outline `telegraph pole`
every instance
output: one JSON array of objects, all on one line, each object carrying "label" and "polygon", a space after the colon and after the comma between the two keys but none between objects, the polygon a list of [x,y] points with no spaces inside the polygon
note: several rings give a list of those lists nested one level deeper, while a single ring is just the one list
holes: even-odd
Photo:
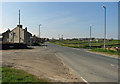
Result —
[{"label": "telegraph pole", "polygon": [[19,45],[20,43],[20,9],[19,11]]}]

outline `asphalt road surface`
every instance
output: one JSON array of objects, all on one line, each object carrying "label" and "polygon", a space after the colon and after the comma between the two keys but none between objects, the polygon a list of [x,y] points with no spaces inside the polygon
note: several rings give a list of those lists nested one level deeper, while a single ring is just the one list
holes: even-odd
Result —
[{"label": "asphalt road surface", "polygon": [[109,57],[107,56],[100,55],[86,52],[84,49],[77,49],[71,48],[60,46],[54,44],[48,43],[46,43],[48,49],[50,49],[55,52],[57,56],[61,58],[65,64],[71,68],[77,75],[81,77],[88,82],[118,82],[118,59]]}]

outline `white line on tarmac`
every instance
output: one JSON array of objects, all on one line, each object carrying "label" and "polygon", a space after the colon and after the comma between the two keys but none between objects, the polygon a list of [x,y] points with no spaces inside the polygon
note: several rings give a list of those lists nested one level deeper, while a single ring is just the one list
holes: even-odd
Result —
[{"label": "white line on tarmac", "polygon": [[[85,83],[89,84],[82,76],[81,78]],[[62,62],[64,66],[65,66],[65,65],[62,59],[55,53],[56,56],[61,59]],[[73,69],[69,67],[73,72],[74,70]]]},{"label": "white line on tarmac", "polygon": [[110,64],[111,66],[115,66],[116,65]]},{"label": "white line on tarmac", "polygon": [[82,80],[88,84],[89,84],[82,76],[81,78]]}]

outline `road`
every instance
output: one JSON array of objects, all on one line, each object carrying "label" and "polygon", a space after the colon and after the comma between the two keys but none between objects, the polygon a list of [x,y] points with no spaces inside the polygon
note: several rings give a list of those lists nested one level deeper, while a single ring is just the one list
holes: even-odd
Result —
[{"label": "road", "polygon": [[54,44],[48,43],[46,43],[48,49],[49,49],[55,52],[57,56],[61,58],[65,64],[71,68],[77,75],[81,77],[88,82],[118,82],[118,59],[109,57],[107,56],[100,55],[86,52],[84,49],[77,49],[71,48],[60,46]]}]

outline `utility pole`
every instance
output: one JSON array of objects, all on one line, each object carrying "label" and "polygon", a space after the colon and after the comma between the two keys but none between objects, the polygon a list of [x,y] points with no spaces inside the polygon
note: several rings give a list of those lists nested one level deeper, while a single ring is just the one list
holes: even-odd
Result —
[{"label": "utility pole", "polygon": [[106,49],[106,44],[105,46],[106,42],[105,39],[106,41],[106,7],[105,6],[101,6],[103,7],[105,11],[104,16],[105,21],[104,24],[104,49]]},{"label": "utility pole", "polygon": [[20,9],[19,11],[19,45],[20,43]]},{"label": "utility pole", "polygon": [[91,35],[91,30],[92,24],[90,24],[90,49],[91,47],[91,40],[92,42]]}]

